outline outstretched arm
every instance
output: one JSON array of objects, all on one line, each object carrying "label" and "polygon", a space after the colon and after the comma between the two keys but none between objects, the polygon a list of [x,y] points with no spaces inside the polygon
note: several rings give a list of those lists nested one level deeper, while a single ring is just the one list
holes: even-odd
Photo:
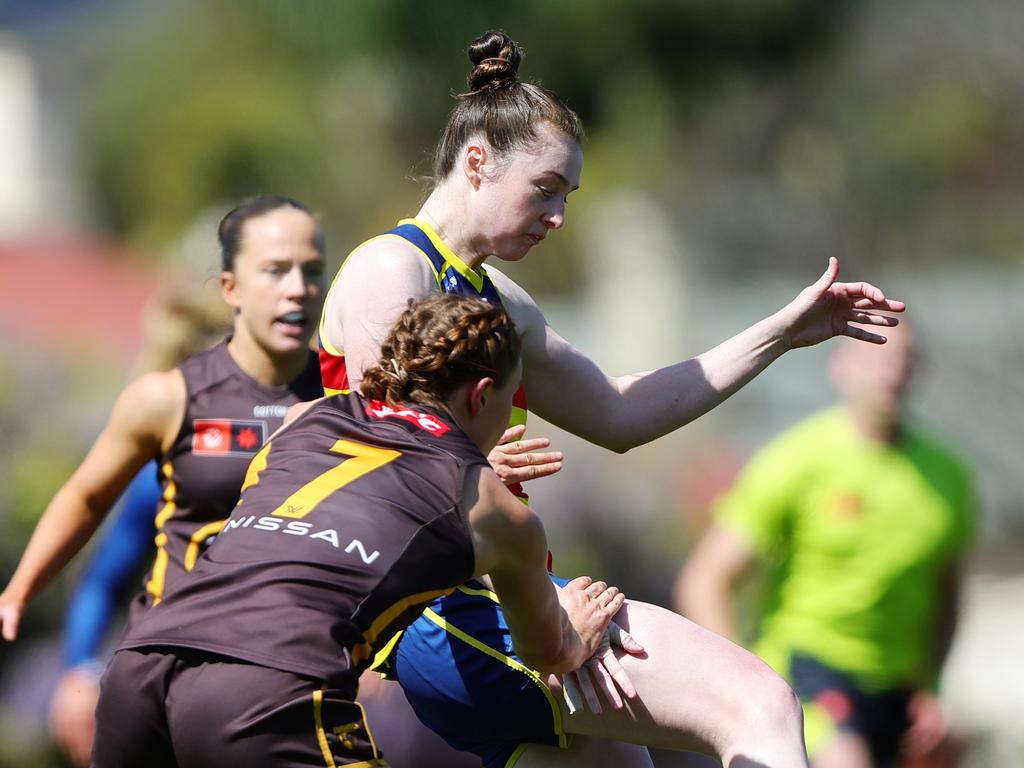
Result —
[{"label": "outstretched arm", "polygon": [[505,277],[499,286],[509,297],[510,310],[524,338],[524,384],[532,410],[545,419],[599,445],[621,452],[652,440],[685,425],[723,402],[788,350],[814,344],[842,334],[873,343],[884,343],[884,337],[859,326],[896,326],[897,320],[878,311],[903,312],[905,303],[885,298],[882,291],[867,283],[837,283],[839,264],[834,257],[821,277],[781,310],[698,356],[662,369],[618,377],[607,376],[599,367],[550,328],[529,296]]},{"label": "outstretched arm", "polygon": [[64,670],[54,692],[50,705],[50,729],[54,739],[73,765],[88,767],[93,741],[95,723],[94,714],[99,692],[99,677],[104,665],[98,659],[100,648],[119,599],[137,574],[142,560],[152,552],[154,532],[154,514],[160,498],[160,487],[157,481],[155,463],[149,463],[139,472],[122,497],[121,512],[97,545],[76,587],[65,616],[64,637]]},{"label": "outstretched arm", "polygon": [[120,499],[118,514],[103,531],[77,583],[65,613],[64,630],[64,667],[68,669],[95,662],[118,601],[138,575],[140,567],[147,556],[151,558],[155,532],[154,519],[161,496],[161,488],[157,478],[157,464],[150,461],[134,478]]},{"label": "outstretched arm", "polygon": [[583,576],[557,591],[546,572],[547,542],[543,526],[536,514],[512,495],[502,484],[493,471],[484,469],[471,474],[467,481],[470,503],[469,520],[473,533],[478,575],[488,574],[501,602],[517,654],[528,664],[538,669],[557,674],[578,668],[596,651],[613,616],[623,605],[625,598],[617,589]]},{"label": "outstretched arm", "polygon": [[55,496],[39,521],[12,579],[0,596],[0,622],[4,639],[14,640],[26,603],[47,584],[87,542],[115,500],[143,464],[160,453],[167,435],[176,433],[184,412],[185,386],[179,371],[148,374],[127,387],[115,404],[110,420],[81,465]]}]

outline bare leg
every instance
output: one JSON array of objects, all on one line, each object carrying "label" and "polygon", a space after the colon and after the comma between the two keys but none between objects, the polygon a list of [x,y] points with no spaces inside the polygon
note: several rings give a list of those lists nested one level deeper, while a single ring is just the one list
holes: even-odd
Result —
[{"label": "bare leg", "polygon": [[574,736],[567,749],[535,744],[529,744],[515,764],[515,768],[655,768],[646,747],[584,736]]},{"label": "bare leg", "polygon": [[599,716],[584,709],[569,714],[558,678],[549,678],[549,684],[563,706],[563,725],[569,733],[612,739],[659,748],[702,751],[717,755],[728,768],[806,768],[808,764],[803,739],[802,713],[799,702],[787,684],[761,660],[738,646],[672,612],[650,604],[628,601],[615,620],[632,634],[646,649],[646,657],[619,656],[637,690],[638,698],[619,711],[607,705]]}]

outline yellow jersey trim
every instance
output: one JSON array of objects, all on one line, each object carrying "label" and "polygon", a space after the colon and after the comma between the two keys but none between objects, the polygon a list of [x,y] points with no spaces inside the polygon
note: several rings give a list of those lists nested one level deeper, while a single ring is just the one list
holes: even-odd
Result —
[{"label": "yellow jersey trim", "polygon": [[480,589],[468,587],[464,585],[460,585],[457,590],[465,594],[487,597],[494,602],[500,604],[499,598],[495,592],[486,588]]},{"label": "yellow jersey trim", "polygon": [[[268,455],[272,446],[272,441],[268,441],[253,458],[248,465],[244,479],[239,492],[240,496],[249,488],[258,484],[262,471],[267,467]],[[239,506],[244,502],[240,499],[236,506]]]},{"label": "yellow jersey trim", "polygon": [[370,766],[383,765],[379,758],[380,756],[375,740],[371,731],[364,707],[359,701],[354,702],[359,708],[363,725],[370,743],[373,755],[373,760],[356,764],[349,768],[358,768],[363,765]]},{"label": "yellow jersey trim", "polygon": [[453,593],[454,588],[438,590],[433,590],[410,595],[398,601],[378,615],[371,625],[363,634],[364,642],[352,647],[352,663],[358,663],[371,657],[373,651],[372,646],[378,635],[404,611],[416,603],[427,603],[436,598]]},{"label": "yellow jersey trim", "polygon": [[168,481],[163,493],[164,505],[156,516],[154,523],[157,534],[154,540],[156,548],[156,554],[151,572],[151,576],[146,585],[146,591],[153,599],[153,605],[159,604],[164,590],[169,558],[166,548],[168,537],[163,528],[166,523],[174,514],[176,510],[175,498],[176,494],[176,486],[173,480],[173,467],[171,461],[166,461],[161,467],[161,474]]},{"label": "yellow jersey trim", "polygon": [[443,629],[479,651],[505,664],[511,668],[524,674],[536,684],[547,700],[551,709],[553,726],[558,739],[560,748],[566,748],[568,741],[564,728],[562,720],[561,710],[551,691],[541,678],[538,672],[526,666],[517,660],[494,649],[453,625],[430,608],[426,608],[422,615]]},{"label": "yellow jersey trim", "polygon": [[522,743],[513,751],[508,760],[504,765],[503,768],[514,768],[523,754],[529,743]]},{"label": "yellow jersey trim", "polygon": [[184,558],[183,564],[185,572],[190,572],[194,567],[200,553],[199,550],[201,545],[204,540],[221,532],[226,524],[226,520],[219,520],[207,524],[201,527],[194,532],[191,537]]},{"label": "yellow jersey trim", "polygon": [[382,670],[381,667],[388,663],[404,632],[404,630],[396,633],[381,649],[375,656],[369,668],[372,671],[376,671],[385,679],[393,679],[393,676],[389,670]]},{"label": "yellow jersey trim", "polygon": [[[353,722],[334,727],[332,731],[342,741],[342,745],[351,750],[353,747],[346,734],[363,727],[366,732],[369,741],[373,756],[371,760],[345,764],[346,768],[370,768],[387,765],[380,758],[380,754],[366,717],[365,709],[361,703],[354,701],[360,712],[360,719]],[[337,768],[327,737],[323,724],[323,694],[326,684],[322,688],[313,692],[313,704],[315,729],[317,740],[327,768]]]},{"label": "yellow jersey trim", "polygon": [[[444,258],[446,264],[451,266],[472,284],[479,294],[482,290],[486,273],[482,266],[477,271],[470,267],[456,255],[427,222],[414,218],[399,220],[398,227],[409,223],[424,232],[438,251]],[[444,269],[444,264],[437,274],[437,278],[440,283],[440,276]]]},{"label": "yellow jersey trim", "polygon": [[323,725],[322,718],[323,690],[315,690],[313,693],[313,704],[315,728],[318,743],[325,761],[325,765],[329,768],[337,768],[331,751]]}]

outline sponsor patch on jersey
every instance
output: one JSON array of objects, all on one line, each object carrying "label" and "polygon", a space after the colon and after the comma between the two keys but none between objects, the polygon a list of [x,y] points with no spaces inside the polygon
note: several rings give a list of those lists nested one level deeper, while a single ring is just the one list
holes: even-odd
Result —
[{"label": "sponsor patch on jersey", "polygon": [[289,406],[280,404],[272,404],[268,405],[254,405],[252,415],[257,418],[284,418],[287,412]]},{"label": "sponsor patch on jersey", "polygon": [[229,419],[194,419],[193,424],[192,452],[197,455],[250,457],[256,454],[262,446],[266,437],[266,424],[262,421],[256,421]]},{"label": "sponsor patch on jersey", "polygon": [[371,400],[366,409],[366,414],[376,419],[393,418],[400,419],[411,423],[433,435],[440,436],[450,431],[450,427],[443,421],[436,416],[406,408],[397,408],[378,400]]}]

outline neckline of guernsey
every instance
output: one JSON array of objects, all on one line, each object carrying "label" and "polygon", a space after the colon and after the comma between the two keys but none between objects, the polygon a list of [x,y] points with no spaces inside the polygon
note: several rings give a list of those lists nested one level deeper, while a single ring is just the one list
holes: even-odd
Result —
[{"label": "neckline of guernsey", "polygon": [[409,218],[398,221],[399,226],[408,224],[415,226],[424,232],[447,263],[472,284],[478,292],[482,291],[487,272],[482,265],[476,271],[459,258],[426,221],[415,218]]}]

